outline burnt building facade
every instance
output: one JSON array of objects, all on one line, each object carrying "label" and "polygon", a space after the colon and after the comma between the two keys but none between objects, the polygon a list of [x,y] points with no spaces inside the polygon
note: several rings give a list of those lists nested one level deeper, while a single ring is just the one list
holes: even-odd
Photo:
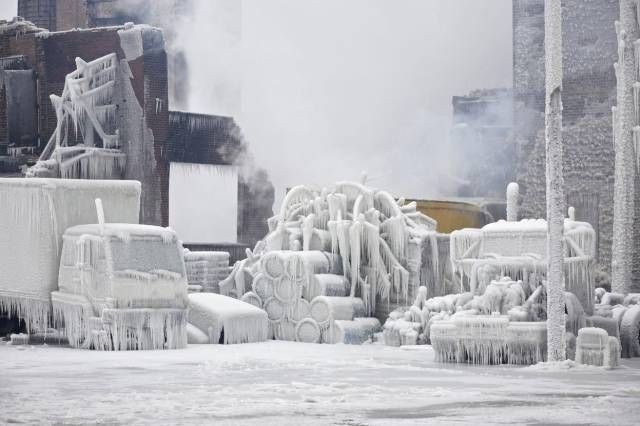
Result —
[{"label": "burnt building facade", "polygon": [[[575,207],[577,219],[589,222],[597,232],[598,263],[604,272],[610,271],[613,222],[614,153],[611,109],[616,99],[616,80],[613,66],[617,59],[617,43],[614,23],[619,17],[618,0],[562,0],[563,24],[563,119],[564,173],[566,205]],[[521,217],[546,217],[544,108],[545,104],[544,17],[544,0],[513,0],[513,53],[514,135],[518,150],[516,171],[520,189]]]},{"label": "burnt building facade", "polygon": [[0,176],[21,176],[27,166],[32,166],[52,140],[58,120],[50,95],[62,95],[67,75],[75,71],[77,66],[76,58],[89,62],[113,54],[123,70],[119,80],[122,87],[115,97],[116,121],[127,165],[121,178],[139,180],[142,184],[141,223],[169,225],[169,187],[171,162],[233,165],[238,168],[238,241],[251,246],[266,233],[266,220],[272,213],[273,189],[265,173],[251,163],[239,129],[232,118],[209,116],[186,120],[184,115],[169,112],[167,55],[162,30],[153,27],[132,25],[52,32],[42,29],[27,21],[17,18],[12,21],[0,23]]}]

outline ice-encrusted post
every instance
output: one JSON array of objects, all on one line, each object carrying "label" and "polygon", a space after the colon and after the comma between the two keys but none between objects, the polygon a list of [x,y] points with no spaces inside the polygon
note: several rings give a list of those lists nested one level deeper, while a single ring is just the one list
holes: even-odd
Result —
[{"label": "ice-encrusted post", "polygon": [[635,52],[638,47],[638,37],[637,0],[620,0],[620,21],[615,23],[618,40],[618,61],[615,65],[617,81],[617,105],[614,116],[615,123],[614,134],[615,161],[614,214],[611,275],[612,291],[624,294],[628,293],[632,280],[633,256],[634,199],[635,189],[636,155],[634,144],[634,129],[638,123],[636,115],[637,93],[634,97],[634,85],[638,79],[638,59]]},{"label": "ice-encrusted post", "polygon": [[564,205],[563,184],[562,107],[561,95],[563,70],[562,51],[562,9],[560,0],[545,0],[545,54],[546,84],[545,122],[546,150],[546,171],[547,229],[547,356],[548,361],[562,361],[566,359],[565,340],[563,257]]},{"label": "ice-encrusted post", "polygon": [[506,196],[507,208],[506,215],[507,213],[507,221],[514,222],[518,220],[518,207],[519,189],[519,185],[514,182],[510,182],[507,187],[507,192]]}]

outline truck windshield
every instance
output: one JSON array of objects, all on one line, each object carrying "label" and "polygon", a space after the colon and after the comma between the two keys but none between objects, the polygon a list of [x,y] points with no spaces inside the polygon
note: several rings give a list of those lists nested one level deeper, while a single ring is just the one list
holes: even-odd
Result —
[{"label": "truck windshield", "polygon": [[124,241],[117,238],[111,239],[111,249],[115,271],[133,270],[141,272],[149,272],[155,270],[165,270],[181,274],[184,272],[178,245],[174,243],[164,243],[160,238],[135,238],[133,235],[130,240]]}]

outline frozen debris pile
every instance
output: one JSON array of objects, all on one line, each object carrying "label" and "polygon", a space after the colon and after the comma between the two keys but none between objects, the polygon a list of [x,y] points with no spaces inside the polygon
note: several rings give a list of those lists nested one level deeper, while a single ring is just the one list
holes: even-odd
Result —
[{"label": "frozen debris pile", "polygon": [[[487,225],[480,229],[465,229],[452,232],[450,242],[450,248],[452,267],[463,288],[475,295],[483,292],[490,280],[506,276],[523,281],[525,287],[546,276],[547,242],[547,222],[542,219],[525,219],[518,222],[501,221]],[[595,253],[595,232],[590,224],[569,219],[564,220],[564,275],[567,290],[577,296],[587,313],[591,313],[593,305],[593,272]]]},{"label": "frozen debris pile", "polygon": [[[250,289],[255,293],[243,297],[265,308],[269,315],[275,337],[292,338],[296,332],[293,322],[307,318],[293,315],[300,304],[311,303],[312,313],[310,318],[316,321],[323,334],[322,341],[333,341],[334,321],[352,321],[357,317],[371,317],[375,314],[387,314],[390,304],[407,305],[415,295],[420,285],[426,285],[434,294],[443,294],[449,272],[448,259],[440,259],[442,253],[448,258],[448,250],[440,250],[440,242],[447,239],[435,232],[436,222],[416,210],[416,204],[394,199],[389,193],[352,182],[338,182],[333,191],[325,190],[319,191],[303,186],[298,186],[289,191],[282,204],[279,214],[269,220],[269,233],[244,260],[235,265],[231,274],[221,285],[221,291],[239,296],[245,295]],[[362,329],[372,322],[361,321],[353,324],[341,324],[343,337],[351,334],[345,330]],[[345,305],[358,306],[357,310],[343,318],[337,311],[349,312]],[[305,321],[305,330],[310,331],[312,321]]]},{"label": "frozen debris pile", "polygon": [[192,252],[185,249],[184,259],[190,288],[197,287],[200,289],[194,291],[200,291],[212,293],[220,293],[219,282],[228,277],[230,271],[229,262],[229,253],[225,252]]},{"label": "frozen debris pile", "polygon": [[130,181],[96,181],[45,179],[15,179],[0,179],[0,233],[3,239],[0,252],[0,309],[25,320],[28,332],[34,332],[48,328],[51,311],[51,292],[58,290],[58,278],[63,241],[63,234],[68,227],[96,222],[95,198],[101,198],[104,202],[106,220],[114,222],[138,223],[140,196],[140,183]]},{"label": "frozen debris pile", "polygon": [[229,297],[212,293],[197,293],[189,295],[189,312],[188,319],[193,340],[202,343],[219,344],[217,343],[232,344],[249,343],[266,341],[268,336],[269,324],[266,312],[248,303]]},{"label": "frozen debris pile", "polygon": [[63,329],[71,347],[104,350],[139,350],[184,348],[187,343],[187,280],[183,257],[183,247],[172,230],[148,225],[101,223],[71,227],[64,233],[58,280],[58,290],[51,294],[55,324]]},{"label": "frozen debris pile", "polygon": [[119,64],[116,54],[113,53],[89,62],[76,58],[77,69],[65,77],[65,85],[61,96],[51,95],[51,101],[56,112],[57,126],[42,154],[38,163],[27,172],[27,177],[52,177],[92,179],[120,179],[124,174],[126,155],[121,151],[117,125],[117,108],[115,98],[116,83]]},{"label": "frozen debris pile", "polygon": [[595,315],[588,319],[589,323],[592,327],[598,327],[606,330],[609,336],[618,338],[621,345],[622,357],[628,358],[640,356],[640,318],[640,294],[636,293],[625,294],[607,292],[599,287],[596,291],[596,296]]},{"label": "frozen debris pile", "polygon": [[603,366],[607,368],[616,368],[619,364],[621,351],[620,344],[617,338],[609,336],[606,330],[598,328],[585,328],[579,330],[577,339],[575,359],[576,363],[596,366]]},{"label": "frozen debris pile", "polygon": [[[504,363],[527,365],[546,360],[546,288],[541,282],[534,286],[524,285],[522,281],[514,281],[505,277],[489,284],[481,295],[474,295],[470,292],[426,299],[426,289],[421,288],[413,304],[408,310],[396,309],[385,323],[383,332],[385,344],[393,346],[431,343],[439,360],[443,362],[466,362],[478,364],[499,364]],[[569,338],[586,324],[586,316],[578,300],[573,294],[566,292],[567,308],[566,322]],[[568,347],[574,346],[569,342]]]}]

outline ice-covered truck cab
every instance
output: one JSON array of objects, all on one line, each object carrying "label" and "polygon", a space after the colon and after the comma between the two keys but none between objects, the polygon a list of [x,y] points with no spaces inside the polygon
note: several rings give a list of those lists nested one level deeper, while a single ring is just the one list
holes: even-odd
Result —
[{"label": "ice-covered truck cab", "polygon": [[52,293],[54,317],[57,323],[62,323],[71,346],[118,350],[137,349],[166,349],[186,347],[187,295],[187,279],[181,244],[172,230],[154,226],[126,224],[92,224],[70,227],[64,234],[58,280],[59,291]]}]

